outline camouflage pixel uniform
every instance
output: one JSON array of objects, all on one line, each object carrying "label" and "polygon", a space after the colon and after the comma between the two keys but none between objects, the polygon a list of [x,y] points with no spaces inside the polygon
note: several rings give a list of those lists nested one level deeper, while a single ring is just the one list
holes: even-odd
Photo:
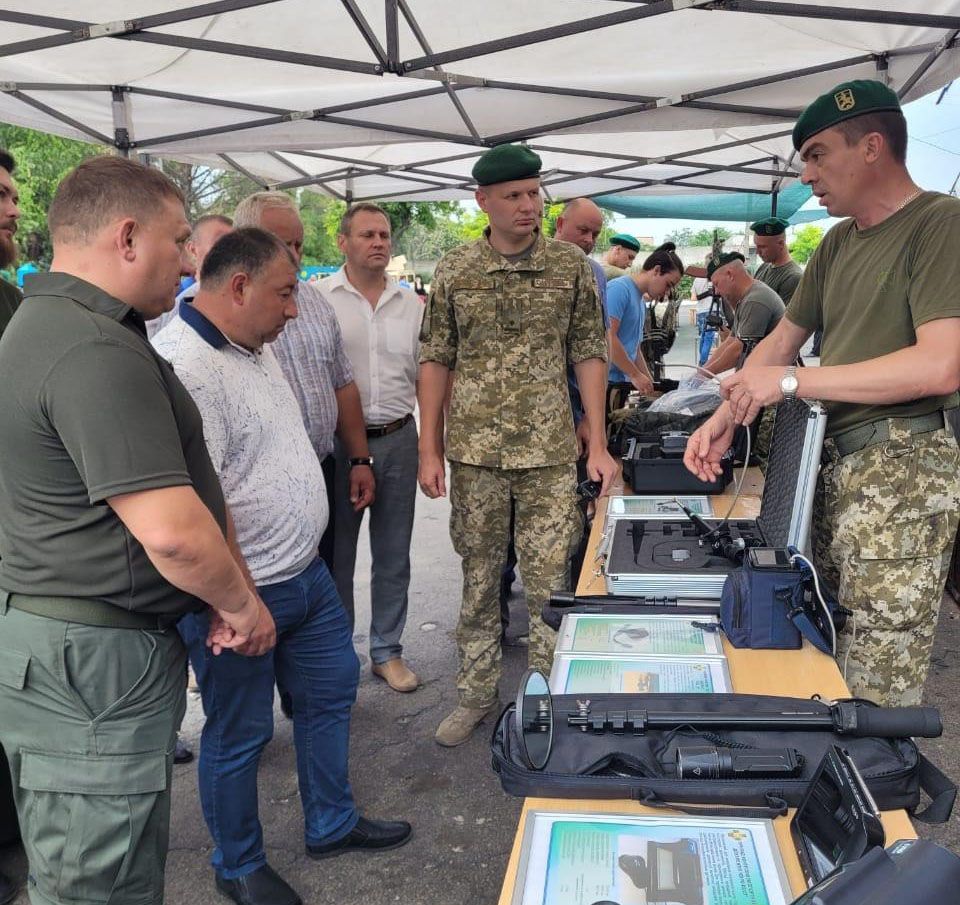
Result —
[{"label": "camouflage pixel uniform", "polygon": [[839,458],[834,440],[827,439],[814,511],[815,557],[822,577],[838,591],[840,601],[855,614],[838,638],[837,659],[841,667],[847,663],[846,680],[853,693],[887,706],[912,706],[920,703],[960,510],[960,448],[947,429],[912,435],[891,420],[890,440]]},{"label": "camouflage pixel uniform", "polygon": [[[838,640],[838,660],[852,692],[887,706],[914,705],[920,702],[960,508],[960,451],[942,415],[959,403],[956,392],[895,402],[827,402],[828,425],[812,527],[816,562],[826,580],[838,590],[839,602],[854,613]],[[960,259],[955,252],[960,238],[960,200],[933,192],[923,192],[879,224],[860,230],[852,218],[832,227],[814,253],[784,316],[807,331],[823,330],[821,366],[850,365],[895,353],[916,344],[919,327],[960,316],[960,305],[954,289],[960,276]]]},{"label": "camouflage pixel uniform", "polygon": [[463,596],[457,634],[459,662],[457,685],[462,705],[481,709],[496,702],[501,659],[498,591],[508,543],[511,497],[516,503],[516,547],[530,615],[529,664],[549,672],[556,634],[542,622],[541,609],[552,591],[567,585],[567,561],[582,530],[575,489],[577,451],[565,366],[594,358],[606,361],[606,343],[601,309],[592,271],[584,254],[573,245],[538,236],[529,254],[512,262],[495,252],[485,237],[447,253],[437,267],[425,311],[421,335],[421,362],[436,361],[456,372],[447,420],[446,456],[451,460],[451,536],[463,566]]}]

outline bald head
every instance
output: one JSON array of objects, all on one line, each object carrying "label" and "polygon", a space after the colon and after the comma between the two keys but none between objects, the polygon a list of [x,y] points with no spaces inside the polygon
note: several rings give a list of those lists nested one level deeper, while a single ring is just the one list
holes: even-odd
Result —
[{"label": "bald head", "polygon": [[556,223],[555,238],[575,244],[588,255],[592,253],[599,235],[603,227],[603,219],[601,210],[594,202],[586,198],[575,198],[566,204]]},{"label": "bald head", "polygon": [[737,258],[716,269],[710,279],[716,293],[720,295],[734,307],[745,297],[754,281],[744,263]]}]

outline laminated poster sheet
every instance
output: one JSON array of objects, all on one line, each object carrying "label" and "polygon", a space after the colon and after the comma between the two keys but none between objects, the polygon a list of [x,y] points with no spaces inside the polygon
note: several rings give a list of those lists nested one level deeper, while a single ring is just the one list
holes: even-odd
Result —
[{"label": "laminated poster sheet", "polygon": [[643,693],[726,693],[732,690],[725,659],[717,657],[707,658],[658,657],[650,656],[615,657],[598,655],[556,654],[551,672],[549,686],[552,694]]},{"label": "laminated poster sheet", "polygon": [[704,630],[703,625],[716,625],[719,629],[719,619],[712,615],[596,615],[568,614],[563,618],[556,649],[558,653],[566,652],[616,655],[651,654],[662,656],[724,656],[719,631]]},{"label": "laminated poster sheet", "polygon": [[706,518],[713,517],[713,506],[708,496],[674,496],[627,496],[611,497],[608,504],[608,518],[630,517],[635,518],[684,518],[685,514],[677,503],[677,500],[696,514]]},{"label": "laminated poster sheet", "polygon": [[793,900],[770,820],[572,813],[568,814],[531,810],[527,815],[516,884],[511,905],[745,905],[786,905]]}]

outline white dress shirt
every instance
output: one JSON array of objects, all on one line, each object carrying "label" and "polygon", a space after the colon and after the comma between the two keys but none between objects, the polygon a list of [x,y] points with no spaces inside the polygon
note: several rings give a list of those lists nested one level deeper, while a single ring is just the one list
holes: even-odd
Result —
[{"label": "white dress shirt", "polygon": [[424,307],[413,290],[401,286],[389,276],[375,307],[350,283],[343,267],[317,284],[321,293],[333,308],[340,326],[344,345],[360,394],[365,421],[368,426],[387,424],[412,413],[416,402],[416,383],[418,367],[420,325]]}]

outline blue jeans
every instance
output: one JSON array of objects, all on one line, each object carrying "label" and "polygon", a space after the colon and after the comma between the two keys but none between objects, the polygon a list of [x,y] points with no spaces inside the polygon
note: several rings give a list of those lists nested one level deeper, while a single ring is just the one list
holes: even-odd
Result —
[{"label": "blue jeans", "polygon": [[200,689],[206,718],[199,757],[199,787],[203,814],[216,847],[210,861],[219,875],[230,880],[250,873],[266,864],[261,825],[258,816],[257,777],[260,754],[273,735],[273,689],[276,678],[292,696],[294,711],[294,738],[307,844],[329,844],[348,834],[359,820],[348,778],[349,715],[356,696],[359,662],[353,647],[350,626],[326,565],[318,558],[303,573],[287,581],[257,588],[273,616],[277,631],[277,646],[260,657],[247,657],[228,651],[216,657],[205,644],[209,621],[206,613],[187,616],[179,624]]},{"label": "blue jeans", "polygon": [[713,346],[716,333],[715,329],[706,327],[706,319],[709,312],[699,312],[697,315],[697,324],[699,335],[698,360],[698,365],[702,366],[708,359]]}]

